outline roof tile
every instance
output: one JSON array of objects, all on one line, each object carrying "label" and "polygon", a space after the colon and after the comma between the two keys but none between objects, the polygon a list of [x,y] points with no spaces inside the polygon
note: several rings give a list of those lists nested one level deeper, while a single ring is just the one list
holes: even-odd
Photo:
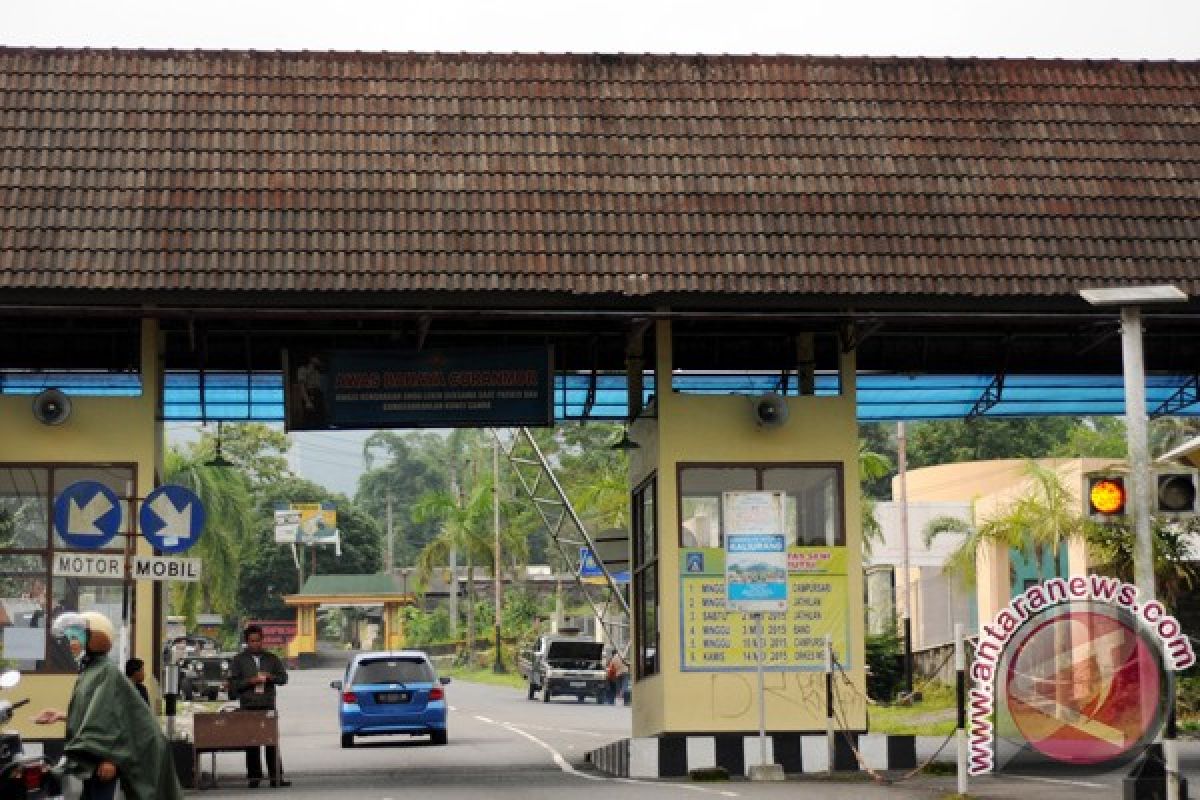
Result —
[{"label": "roof tile", "polygon": [[583,294],[766,292],[825,294],[1064,295],[1082,285],[1136,279],[1170,280],[1200,294],[1200,113],[1200,64],[1186,63],[764,57],[568,56],[44,50],[0,48],[0,287],[282,291],[562,291]]}]

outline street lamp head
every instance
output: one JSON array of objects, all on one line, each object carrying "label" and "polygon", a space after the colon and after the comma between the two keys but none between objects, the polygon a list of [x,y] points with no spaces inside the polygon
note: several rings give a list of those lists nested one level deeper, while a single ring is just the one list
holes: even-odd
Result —
[{"label": "street lamp head", "polygon": [[1189,295],[1174,285],[1154,285],[1152,286],[1140,286],[1082,289],[1078,294],[1089,304],[1101,306],[1133,306],[1187,301]]}]

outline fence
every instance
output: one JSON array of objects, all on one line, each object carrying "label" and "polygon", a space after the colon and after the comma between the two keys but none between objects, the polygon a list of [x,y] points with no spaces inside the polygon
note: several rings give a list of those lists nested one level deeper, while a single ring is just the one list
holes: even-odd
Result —
[{"label": "fence", "polygon": [[[950,642],[931,647],[913,651],[913,665],[914,679],[918,681],[932,681],[952,686],[955,684],[954,643]],[[966,638],[966,655],[968,664],[973,660],[977,638]]]}]

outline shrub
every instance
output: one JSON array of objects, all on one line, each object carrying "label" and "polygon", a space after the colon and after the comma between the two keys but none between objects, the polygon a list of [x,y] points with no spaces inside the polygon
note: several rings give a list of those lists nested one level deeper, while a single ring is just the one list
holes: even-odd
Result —
[{"label": "shrub", "polygon": [[903,640],[893,627],[879,634],[867,634],[865,641],[866,659],[868,668],[867,683],[868,696],[879,702],[888,702],[892,701],[903,682]]}]

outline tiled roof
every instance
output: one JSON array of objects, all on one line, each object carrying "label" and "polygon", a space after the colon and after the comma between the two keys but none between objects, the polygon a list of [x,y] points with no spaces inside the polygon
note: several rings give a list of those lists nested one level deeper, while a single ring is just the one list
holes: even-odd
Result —
[{"label": "tiled roof", "polygon": [[1197,295],[1200,285],[1200,63],[1101,62],[773,57],[585,56],[117,51],[0,49],[0,289],[109,289],[181,291],[480,291],[631,295],[666,293],[780,293],[836,295],[1063,296],[1086,284],[1173,281]]},{"label": "tiled roof", "polygon": [[312,575],[307,580],[298,595],[360,595],[383,594],[401,594],[400,590],[391,574],[333,574],[331,575]]}]

